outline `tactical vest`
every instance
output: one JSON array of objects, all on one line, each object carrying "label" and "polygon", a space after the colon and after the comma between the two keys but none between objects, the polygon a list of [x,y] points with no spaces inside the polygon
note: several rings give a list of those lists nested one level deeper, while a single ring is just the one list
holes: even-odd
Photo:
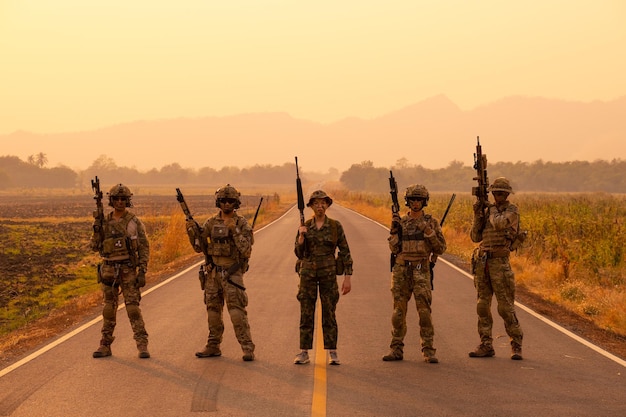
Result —
[{"label": "tactical vest", "polygon": [[[210,256],[221,257],[231,257],[237,253],[235,243],[226,224],[215,219],[211,219],[206,225],[208,233],[207,246],[207,251]],[[237,217],[235,219],[237,227],[243,229],[242,217]]]},{"label": "tactical vest", "polygon": [[[426,241],[423,232],[417,226],[418,222],[412,219],[402,220],[402,231],[401,252],[403,258],[410,259],[427,258],[430,254],[431,250]],[[432,217],[429,215],[425,215],[425,220],[430,223]]]},{"label": "tactical vest", "polygon": [[[511,244],[515,239],[519,231],[512,227],[508,227],[501,230],[496,230],[488,219],[485,221],[485,227],[482,233],[482,242],[481,247],[486,250],[511,249]],[[518,222],[518,229],[519,227],[519,220]]]},{"label": "tactical vest", "polygon": [[127,235],[128,224],[135,219],[136,216],[130,212],[126,212],[119,222],[112,220],[113,213],[111,213],[107,216],[107,220],[104,227],[104,240],[102,246],[102,256],[107,259],[112,258],[118,260],[129,259],[131,256],[129,245],[130,240]]}]

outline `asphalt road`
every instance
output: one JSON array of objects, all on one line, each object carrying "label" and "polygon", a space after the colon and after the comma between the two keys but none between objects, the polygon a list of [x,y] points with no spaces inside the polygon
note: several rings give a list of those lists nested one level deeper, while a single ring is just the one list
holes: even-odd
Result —
[{"label": "asphalt road", "polygon": [[293,359],[298,350],[299,305],[296,298],[298,280],[294,270],[293,244],[299,220],[297,210],[292,210],[274,223],[256,232],[250,271],[244,276],[249,298],[249,318],[256,349],[256,361],[244,363],[226,311],[224,315],[226,327],[221,357],[200,359],[193,354],[205,345],[208,329],[195,266],[144,292],[142,307],[150,340],[151,358],[139,360],[124,308],[119,313],[112,358],[92,359],[91,354],[98,344],[101,321],[96,318],[0,372],[0,416],[28,417],[83,416],[375,416],[625,416],[626,363],[576,339],[520,306],[517,314],[525,333],[523,361],[510,361],[508,340],[494,307],[496,358],[476,359],[466,354],[477,345],[474,284],[469,276],[441,259],[436,266],[433,311],[438,364],[423,363],[419,348],[417,315],[414,308],[410,310],[404,362],[383,362],[380,357],[387,352],[390,339],[391,298],[387,228],[334,204],[327,213],[343,223],[355,263],[352,293],[341,297],[338,307],[340,366],[327,366],[325,352],[316,344],[310,365],[293,365]]}]

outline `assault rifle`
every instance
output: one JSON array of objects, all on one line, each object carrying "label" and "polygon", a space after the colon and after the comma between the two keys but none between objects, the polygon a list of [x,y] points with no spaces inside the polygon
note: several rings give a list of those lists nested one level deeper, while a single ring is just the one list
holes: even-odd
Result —
[{"label": "assault rifle", "polygon": [[187,230],[188,236],[194,236],[195,239],[193,245],[200,248],[205,258],[205,264],[200,266],[199,274],[199,278],[202,290],[204,290],[206,282],[206,275],[214,266],[212,258],[208,253],[207,243],[201,238],[201,228],[197,221],[195,221],[190,211],[182,193],[179,188],[176,188],[177,195],[177,199],[186,218],[186,222],[192,221],[193,223]]},{"label": "assault rifle", "polygon": [[104,240],[104,210],[102,202],[103,194],[100,188],[100,183],[99,179],[96,175],[94,179],[91,180],[91,185],[94,192],[94,197],[93,197],[96,202],[96,210],[93,211],[93,216],[95,220],[93,225],[94,237],[94,241],[96,246],[99,251]]},{"label": "assault rifle", "polygon": [[483,209],[488,206],[489,202],[488,200],[489,190],[488,192],[489,182],[487,172],[487,157],[482,152],[482,148],[479,141],[479,137],[477,137],[476,153],[474,153],[474,165],[473,167],[476,171],[476,176],[472,178],[478,183],[476,187],[472,187],[472,195],[476,196]]},{"label": "assault rifle", "polygon": [[[432,255],[434,256],[430,259],[429,268],[430,266],[430,271],[431,289],[434,290],[434,267],[436,263],[438,256],[436,255]],[[456,193],[453,193],[446,209],[440,221],[440,227],[442,227],[447,216],[454,201],[456,197]]]},{"label": "assault rifle", "polygon": [[[395,179],[391,170],[390,171],[389,183],[390,189],[390,193],[392,201],[392,214],[395,215],[399,213],[400,209],[398,198],[398,192],[397,183]],[[400,242],[402,238],[401,233],[402,229],[400,224],[396,224],[392,221],[391,229],[396,231],[399,236]],[[396,255],[392,251],[390,258],[390,268],[393,272],[393,267],[395,263]]]},{"label": "assault rifle", "polygon": [[301,227],[305,223],[304,216],[304,210],[305,206],[303,193],[301,180],[299,176],[298,161],[297,156],[295,157],[296,173],[296,179],[297,199],[298,209],[300,213],[300,223]]}]

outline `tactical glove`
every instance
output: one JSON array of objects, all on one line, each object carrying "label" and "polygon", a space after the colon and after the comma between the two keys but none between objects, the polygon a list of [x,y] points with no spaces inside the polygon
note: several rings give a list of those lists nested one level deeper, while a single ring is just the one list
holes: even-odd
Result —
[{"label": "tactical glove", "polygon": [[483,206],[481,202],[477,200],[473,205],[473,210],[475,215],[480,216],[484,215],[484,210]]},{"label": "tactical glove", "polygon": [[145,286],[146,284],[146,272],[143,270],[139,270],[136,277],[135,286],[137,288],[141,288]]}]

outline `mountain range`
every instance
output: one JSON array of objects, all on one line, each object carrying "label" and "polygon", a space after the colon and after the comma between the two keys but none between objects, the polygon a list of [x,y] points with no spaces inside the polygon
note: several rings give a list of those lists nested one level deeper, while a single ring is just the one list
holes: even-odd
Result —
[{"label": "mountain range", "polygon": [[326,124],[292,117],[286,113],[252,113],[220,117],[184,118],[135,121],[88,131],[47,134],[18,131],[0,136],[2,155],[16,155],[24,160],[30,155],[45,153],[51,166],[62,165],[77,169],[85,169],[103,155],[113,160],[118,166],[133,167],[144,171],[176,163],[185,168],[199,168],[246,167],[256,165],[280,165],[294,161],[294,156],[298,156],[300,166],[308,170],[321,172],[333,168],[344,170],[354,164],[369,161],[376,167],[391,167],[403,158],[409,165],[421,165],[427,168],[443,168],[454,160],[472,166],[477,136],[490,162],[554,162],[626,159],[626,95],[611,101],[576,102],[536,97],[512,96],[466,111],[462,110],[444,95],[438,95],[373,119],[349,118]]}]

